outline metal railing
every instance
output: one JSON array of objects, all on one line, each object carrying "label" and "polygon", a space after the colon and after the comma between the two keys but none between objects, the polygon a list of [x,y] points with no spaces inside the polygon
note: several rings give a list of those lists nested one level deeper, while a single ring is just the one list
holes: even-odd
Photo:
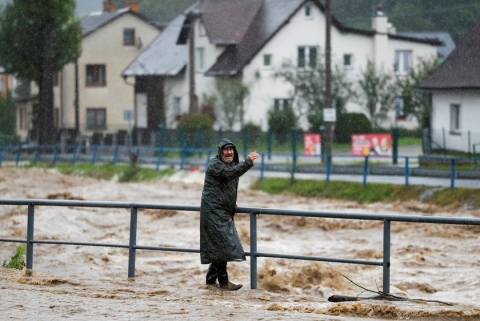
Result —
[{"label": "metal railing", "polygon": [[[371,214],[344,213],[336,212],[288,210],[259,208],[239,207],[236,212],[250,214],[250,251],[245,254],[250,257],[250,273],[251,289],[257,289],[257,258],[262,257],[292,259],[380,266],[383,266],[383,292],[390,293],[390,252],[391,222],[435,223],[440,224],[473,225],[480,225],[480,219],[468,218],[435,217]],[[136,250],[151,250],[180,252],[199,253],[200,249],[140,245],[136,243],[137,231],[137,218],[139,209],[155,209],[189,211],[201,211],[199,206],[178,205],[147,203],[111,202],[97,201],[52,200],[30,199],[0,199],[0,205],[23,205],[28,207],[27,230],[27,239],[16,239],[0,238],[0,242],[26,243],[26,268],[31,270],[33,266],[34,244],[54,244],[107,247],[129,248],[128,269],[128,277],[135,278],[135,270]],[[289,254],[257,252],[257,219],[258,215],[274,215],[342,219],[367,220],[383,221],[383,261],[375,261],[335,258]],[[35,206],[61,206],[108,208],[130,208],[130,236],[128,244],[99,243],[69,241],[45,240],[34,239],[34,226]]]}]

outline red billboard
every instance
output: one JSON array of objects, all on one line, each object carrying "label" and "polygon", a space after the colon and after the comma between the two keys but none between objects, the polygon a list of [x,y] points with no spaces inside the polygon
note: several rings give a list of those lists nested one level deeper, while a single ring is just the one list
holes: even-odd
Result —
[{"label": "red billboard", "polygon": [[352,155],[359,156],[392,156],[392,143],[391,134],[387,133],[380,133],[378,134],[356,134],[351,136],[352,149]]},{"label": "red billboard", "polygon": [[304,134],[304,154],[307,155],[320,155],[321,153],[321,135],[316,133],[312,134]]}]

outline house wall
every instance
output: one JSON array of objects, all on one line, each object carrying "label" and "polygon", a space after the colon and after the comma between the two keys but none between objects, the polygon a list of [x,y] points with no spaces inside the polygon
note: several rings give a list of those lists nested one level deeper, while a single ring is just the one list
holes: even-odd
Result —
[{"label": "house wall", "polygon": [[[432,139],[434,143],[433,148],[445,148],[449,150],[454,150],[472,153],[473,149],[472,145],[480,143],[480,130],[478,126],[478,112],[480,100],[480,90],[474,91],[450,91],[434,92],[432,96],[432,108],[431,119]],[[455,131],[451,129],[451,120],[450,107],[453,103],[460,105],[460,126],[459,130]],[[480,152],[480,145],[475,148]]]},{"label": "house wall", "polygon": [[[122,129],[129,129],[129,122],[125,120],[123,116],[124,110],[134,110],[134,93],[133,84],[126,84],[121,76],[122,71],[140,52],[146,46],[158,35],[159,30],[132,14],[125,14],[89,35],[83,38],[82,45],[82,54],[78,61],[79,91],[79,114],[80,130],[82,135],[90,136],[93,132],[86,129],[86,108],[106,108],[106,121],[107,127],[104,132],[112,133]],[[62,107],[62,126],[68,128],[75,128],[75,66],[72,62],[63,68],[63,97],[60,101],[60,89],[55,92],[55,104]],[[100,87],[86,87],[86,68],[87,64],[106,64],[106,86]],[[140,37],[143,45],[142,49],[135,46],[123,46],[123,28],[135,28],[135,38]]]},{"label": "house wall", "polygon": [[[268,126],[267,121],[267,112],[273,105],[275,98],[291,98],[293,94],[293,89],[291,85],[274,76],[275,71],[279,70],[284,61],[289,60],[296,66],[299,46],[315,46],[319,48],[323,58],[325,51],[325,30],[326,20],[324,15],[317,6],[312,6],[312,17],[305,17],[303,8],[297,12],[283,28],[263,47],[243,70],[244,83],[250,88],[250,95],[245,102],[245,122],[253,122],[266,130]],[[386,33],[372,38],[366,35],[349,33],[343,33],[333,26],[331,30],[332,52],[332,70],[336,65],[345,70],[346,76],[354,83],[354,88],[358,88],[356,84],[360,76],[361,71],[366,69],[368,60],[373,61],[377,66],[387,72],[394,72],[395,50],[411,50],[413,65],[420,58],[436,56],[436,46],[390,39]],[[196,37],[196,47],[206,46],[207,67],[204,71],[214,64],[222,49],[208,43],[208,37]],[[198,71],[196,81],[196,92],[199,97],[214,90],[214,77],[205,77]],[[350,112],[365,112],[360,101],[350,100],[345,107]],[[413,117],[409,117],[404,120],[399,121],[397,125],[413,129],[419,125]],[[343,54],[353,54],[353,64],[352,68],[345,69],[343,65]],[[263,54],[273,54],[273,68],[267,68],[263,66]],[[394,122],[394,113],[392,105],[392,111],[388,120],[382,125],[386,127],[392,126]],[[386,17],[381,17],[378,26],[387,28]],[[307,125],[305,120],[301,124],[305,129]],[[319,32],[311,32],[315,29]]]},{"label": "house wall", "polygon": [[[188,113],[189,107],[188,82],[184,80],[187,78],[186,73],[187,72],[183,72],[175,77],[166,77],[164,84],[165,101],[166,123],[167,128],[172,128],[176,127],[177,123],[178,116]],[[180,105],[178,110],[176,110],[175,102],[175,98],[180,98]]]}]

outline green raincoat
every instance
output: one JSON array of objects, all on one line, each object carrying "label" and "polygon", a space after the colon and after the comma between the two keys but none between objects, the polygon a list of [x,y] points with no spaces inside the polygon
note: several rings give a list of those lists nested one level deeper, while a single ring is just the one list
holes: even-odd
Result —
[{"label": "green raincoat", "polygon": [[[200,229],[200,255],[202,264],[206,264],[216,262],[241,261],[245,261],[245,254],[236,229],[233,218],[236,209],[237,193],[239,177],[249,170],[253,165],[252,161],[248,159],[240,163],[236,148],[230,140],[223,138],[218,147],[218,154],[208,164],[205,175],[205,179],[201,202]],[[229,164],[223,161],[222,154],[222,148],[228,144],[233,145],[234,151],[234,156],[233,161]]]}]

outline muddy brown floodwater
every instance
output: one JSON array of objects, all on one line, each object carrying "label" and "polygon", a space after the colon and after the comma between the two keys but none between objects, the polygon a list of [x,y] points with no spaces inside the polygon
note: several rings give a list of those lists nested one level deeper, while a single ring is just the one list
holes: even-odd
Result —
[{"label": "muddy brown floodwater", "polygon": [[[480,320],[480,228],[476,227],[392,222],[391,248],[391,294],[418,300],[406,302],[372,300],[355,302],[331,303],[326,299],[333,294],[372,296],[348,280],[344,276],[365,288],[376,291],[382,286],[382,267],[277,259],[258,258],[258,290],[250,290],[249,261],[228,264],[230,279],[245,286],[237,292],[226,292],[204,285],[207,265],[200,265],[199,254],[137,250],[136,275],[134,280],[127,279],[128,249],[61,245],[34,244],[33,276],[26,276],[24,271],[0,268],[0,320],[136,320],[140,319],[167,320],[353,320],[399,319],[405,320]],[[203,180],[203,172],[179,171],[171,177],[143,183],[122,183],[63,175],[54,170],[0,168],[0,190],[3,198],[63,199],[142,202],[199,205]],[[258,218],[258,251],[340,258],[378,260],[382,258],[383,227],[382,222],[266,216]],[[129,209],[118,209],[37,206],[35,210],[35,239],[127,244],[129,237]],[[414,215],[461,217],[480,217],[480,212],[456,206],[441,208],[416,202],[389,204],[358,204],[353,202],[299,197],[291,195],[272,195],[248,189],[254,177],[247,174],[241,181],[238,206]],[[154,210],[140,210],[138,218],[137,245],[199,248],[199,213],[193,212]],[[26,206],[0,206],[0,238],[26,239],[27,210]],[[238,213],[236,223],[245,250],[249,251],[249,216]],[[0,262],[10,258],[17,244],[0,242]]]}]

